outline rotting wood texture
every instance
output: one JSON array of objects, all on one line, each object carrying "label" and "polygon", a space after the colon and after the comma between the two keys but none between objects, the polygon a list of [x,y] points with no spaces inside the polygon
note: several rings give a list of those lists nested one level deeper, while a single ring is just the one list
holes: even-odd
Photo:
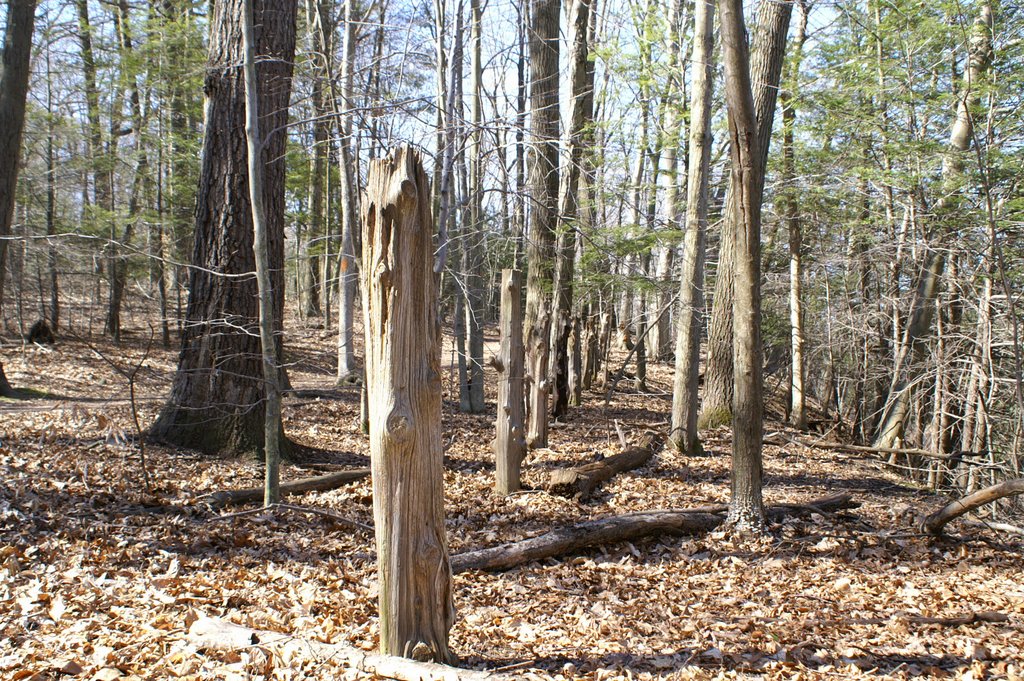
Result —
[{"label": "rotting wood texture", "polygon": [[434,228],[430,202],[430,185],[417,151],[406,145],[371,163],[363,203],[363,268],[366,383],[379,583],[380,645],[381,653],[442,662],[449,662],[448,633],[454,618],[443,502],[443,456],[441,435],[440,329],[438,318],[438,276],[433,272]]}]

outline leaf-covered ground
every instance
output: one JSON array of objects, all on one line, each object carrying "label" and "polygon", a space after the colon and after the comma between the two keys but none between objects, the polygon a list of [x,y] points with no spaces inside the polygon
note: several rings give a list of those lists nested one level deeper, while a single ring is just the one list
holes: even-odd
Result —
[{"label": "leaf-covered ground", "polygon": [[[288,498],[292,503],[333,512],[346,521],[293,510],[236,514],[241,509],[213,510],[196,500],[208,492],[260,484],[262,471],[253,459],[210,459],[150,444],[145,449],[152,488],[145,489],[126,379],[115,368],[131,371],[145,354],[148,339],[135,337],[118,347],[106,342],[63,340],[52,348],[6,346],[0,353],[9,380],[28,394],[0,405],[0,679],[332,679],[361,677],[315,656],[273,657],[258,649],[233,653],[198,651],[184,637],[190,623],[202,614],[292,634],[299,638],[375,648],[377,632],[373,535],[355,524],[373,524],[369,479],[333,491]],[[953,524],[954,539],[933,540],[917,534],[915,518],[943,503],[867,458],[795,445],[765,447],[767,502],[801,502],[845,489],[864,505],[854,512],[794,519],[774,527],[769,539],[740,541],[720,534],[613,545],[496,574],[471,572],[454,576],[456,619],[450,641],[463,666],[503,670],[513,679],[847,678],[1020,678],[1024,671],[1024,592],[1021,538]],[[625,512],[720,503],[728,499],[728,432],[708,433],[706,457],[688,459],[665,450],[644,468],[620,476],[583,504],[535,490],[500,499],[493,495],[492,417],[458,414],[452,374],[445,382],[444,430],[448,529],[452,553],[536,535],[554,526]],[[332,336],[312,330],[290,350],[294,394],[285,400],[288,436],[311,449],[305,465],[286,465],[287,479],[367,463],[367,442],[359,430],[356,388],[333,389]],[[648,395],[617,393],[606,408],[602,394],[589,394],[567,423],[553,427],[549,449],[532,454],[525,467],[526,483],[539,488],[551,469],[619,450],[614,421],[632,438],[649,426],[663,429],[670,402],[670,368],[652,368]],[[136,375],[137,405],[143,428],[156,416],[176,361],[177,352],[154,349]],[[960,625],[922,622],[921,617],[952,618],[998,612],[1006,621]],[[766,431],[793,436],[775,422]]]}]

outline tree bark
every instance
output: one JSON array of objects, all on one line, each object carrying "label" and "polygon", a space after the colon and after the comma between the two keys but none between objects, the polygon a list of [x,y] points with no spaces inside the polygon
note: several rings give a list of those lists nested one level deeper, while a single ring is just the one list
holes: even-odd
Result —
[{"label": "tree bark", "polygon": [[371,163],[364,200],[363,241],[364,330],[366,354],[366,384],[369,404],[370,444],[379,581],[380,651],[389,654],[445,662],[451,659],[447,635],[454,618],[443,502],[443,453],[441,439],[440,327],[438,317],[438,278],[434,271],[434,228],[429,181],[417,153],[407,145]]},{"label": "tree bark", "polygon": [[[745,257],[737,249],[734,239],[736,232],[735,225],[740,219],[737,193],[730,183],[723,222],[708,344],[708,354],[700,427],[712,427],[730,422],[733,397],[733,339],[739,335],[734,329],[733,306],[734,281],[738,258]],[[759,147],[755,153],[758,172],[762,177],[765,172],[792,8],[790,2],[762,2],[759,7],[750,70]]]},{"label": "tree bark", "polygon": [[469,413],[482,413],[485,408],[483,351],[484,281],[483,275],[486,228],[483,210],[484,160],[482,156],[483,120],[482,104],[483,86],[482,33],[483,0],[470,0],[470,51],[471,55],[470,104],[471,125],[467,148],[469,173],[469,223],[463,231],[463,247],[466,255],[465,290],[466,337],[468,348],[467,404]]},{"label": "tree bark", "polygon": [[550,344],[553,251],[558,212],[559,114],[559,30],[560,0],[532,0],[530,15],[531,28],[529,41],[531,130],[532,153],[529,158],[529,186],[532,205],[527,253],[528,269],[524,335],[527,355],[526,386],[528,393],[527,434],[526,441],[529,448],[547,447],[548,438],[548,398],[550,387],[548,369]]},{"label": "tree bark", "polygon": [[9,0],[0,76],[0,309],[3,308],[7,245],[14,214],[15,200],[30,71],[30,63],[36,4],[35,0]]},{"label": "tree bark", "polygon": [[356,0],[344,0],[344,18],[343,55],[340,75],[341,85],[340,110],[338,122],[340,136],[339,153],[341,220],[341,250],[339,266],[338,313],[338,358],[336,375],[338,383],[350,382],[358,371],[355,360],[354,335],[356,291],[358,277],[356,253],[357,216],[359,212],[357,185],[358,179],[355,171],[352,147],[352,111],[354,107],[354,93],[353,84],[356,54],[357,20],[354,7]]},{"label": "tree bark", "polygon": [[[257,320],[257,285],[254,276],[253,232],[244,128],[245,100],[242,70],[242,0],[223,0],[214,4],[206,82],[206,123],[196,215],[194,247],[181,352],[169,399],[150,432],[156,439],[209,453],[254,451],[263,449],[264,416],[261,401],[265,398]],[[264,201],[269,241],[275,332],[280,332],[283,305],[285,133],[295,42],[296,4],[285,0],[255,0],[255,50],[261,58],[256,67],[259,95],[260,127],[267,131],[262,156],[265,184]]]},{"label": "tree bark", "polygon": [[796,429],[806,429],[804,340],[802,280],[802,228],[797,197],[794,140],[796,118],[795,99],[799,86],[800,67],[806,34],[808,8],[805,0],[801,0],[797,3],[799,14],[796,33],[792,40],[792,53],[787,80],[779,95],[783,119],[783,165],[782,182],[786,195],[781,207],[788,228],[790,259],[789,265],[790,283],[789,296],[791,343],[790,396],[789,414],[791,422]]},{"label": "tree bark", "polygon": [[521,464],[525,455],[523,374],[524,368],[524,350],[522,336],[522,303],[521,299],[522,277],[521,272],[514,270],[503,270],[502,275],[501,291],[500,332],[500,351],[494,362],[499,376],[495,442],[496,466],[496,492],[502,496],[521,489]]},{"label": "tree bark", "polygon": [[733,347],[734,393],[733,402],[732,483],[729,516],[730,525],[743,529],[760,529],[766,522],[762,496],[762,363],[760,305],[760,232],[761,205],[764,173],[759,156],[760,145],[751,84],[751,74],[743,13],[742,0],[719,0],[725,76],[725,95],[728,112],[731,164],[730,187],[735,199],[736,219],[732,220],[736,254],[733,300],[733,324],[735,335]]},{"label": "tree bark", "polygon": [[568,146],[565,170],[562,174],[562,182],[557,241],[553,314],[551,371],[552,377],[552,417],[559,420],[567,414],[572,392],[570,388],[569,343],[572,328],[573,296],[577,233],[580,228],[579,192],[581,171],[584,157],[592,140],[588,130],[593,118],[593,72],[589,57],[591,0],[571,0],[568,19],[571,30],[571,50],[569,56],[569,70],[570,92],[567,139]]},{"label": "tree bark", "polygon": [[689,161],[687,188],[687,205],[677,317],[677,336],[670,439],[678,450],[689,455],[699,454],[702,450],[698,434],[700,341],[703,327],[705,238],[707,229],[711,148],[711,110],[714,66],[713,49],[714,4],[701,2],[695,6],[694,29],[692,95],[690,108]]},{"label": "tree bark", "polygon": [[245,102],[245,131],[247,154],[247,175],[253,232],[253,249],[258,298],[258,322],[265,396],[264,426],[265,480],[264,505],[268,506],[280,500],[280,468],[282,425],[281,416],[281,392],[274,329],[274,296],[270,271],[270,242],[264,202],[264,191],[262,155],[262,140],[259,127],[258,88],[255,64],[254,20],[252,0],[243,0],[242,38],[243,48],[243,75]]}]

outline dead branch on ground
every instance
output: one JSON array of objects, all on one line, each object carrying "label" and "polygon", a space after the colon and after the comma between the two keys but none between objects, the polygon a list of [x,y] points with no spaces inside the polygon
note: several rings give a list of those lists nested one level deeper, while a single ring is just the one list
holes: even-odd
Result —
[{"label": "dead branch on ground", "polygon": [[1007,480],[978,491],[950,503],[928,516],[922,523],[922,530],[936,536],[941,535],[946,524],[955,519],[984,505],[1009,496],[1024,494],[1024,478]]},{"label": "dead branch on ground", "polygon": [[648,433],[643,437],[638,445],[626,448],[624,451],[605,459],[569,469],[556,470],[550,476],[547,488],[550,492],[579,499],[589,496],[602,483],[612,478],[616,474],[641,467],[647,463],[661,446],[663,440],[654,433]]},{"label": "dead branch on ground", "polygon": [[[607,517],[556,529],[539,536],[498,546],[470,551],[453,556],[451,562],[453,573],[474,569],[483,570],[502,570],[535,561],[562,555],[590,547],[662,535],[689,535],[712,531],[723,522],[728,509],[725,504],[700,508],[676,510],[659,510]],[[805,505],[779,505],[768,508],[769,517],[774,520],[801,511],[828,512],[859,507],[848,494],[838,494],[809,502]]]}]

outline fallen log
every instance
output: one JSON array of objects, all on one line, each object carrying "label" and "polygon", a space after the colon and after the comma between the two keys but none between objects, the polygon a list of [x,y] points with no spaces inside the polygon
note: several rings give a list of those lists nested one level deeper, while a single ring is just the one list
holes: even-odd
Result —
[{"label": "fallen log", "polygon": [[578,499],[588,496],[600,485],[619,473],[635,469],[645,465],[662,445],[662,439],[655,434],[649,433],[643,437],[638,445],[627,448],[622,452],[602,460],[569,469],[556,470],[551,474],[547,487],[548,492],[565,496],[574,496]]},{"label": "fallen log", "polygon": [[[280,484],[280,492],[282,496],[313,491],[327,491],[357,481],[366,477],[370,474],[370,469],[365,468],[336,472],[327,475],[304,478]],[[195,503],[203,503],[216,507],[263,501],[264,490],[262,486],[235,490],[227,490],[206,495],[196,498]]]},{"label": "fallen log", "polygon": [[984,505],[1005,497],[1024,494],[1024,477],[1005,481],[978,491],[946,505],[926,518],[922,524],[922,531],[935,535],[941,535],[946,524],[955,519]]},{"label": "fallen log", "polygon": [[[648,511],[602,518],[556,529],[539,536],[498,546],[461,553],[453,556],[450,562],[454,573],[471,570],[503,570],[530,562],[566,554],[594,546],[661,535],[690,535],[711,531],[722,523],[728,510],[727,504],[692,509]],[[847,494],[838,494],[801,505],[788,504],[769,507],[768,516],[774,520],[800,511],[828,512],[860,506]]]},{"label": "fallen log", "polygon": [[257,647],[276,653],[287,652],[285,659],[297,656],[327,661],[374,676],[402,681],[483,681],[503,678],[494,673],[461,669],[451,666],[399,657],[375,654],[347,645],[324,643],[313,640],[298,639],[288,634],[247,628],[215,617],[201,617],[190,625],[187,638],[197,649],[234,651]]}]

